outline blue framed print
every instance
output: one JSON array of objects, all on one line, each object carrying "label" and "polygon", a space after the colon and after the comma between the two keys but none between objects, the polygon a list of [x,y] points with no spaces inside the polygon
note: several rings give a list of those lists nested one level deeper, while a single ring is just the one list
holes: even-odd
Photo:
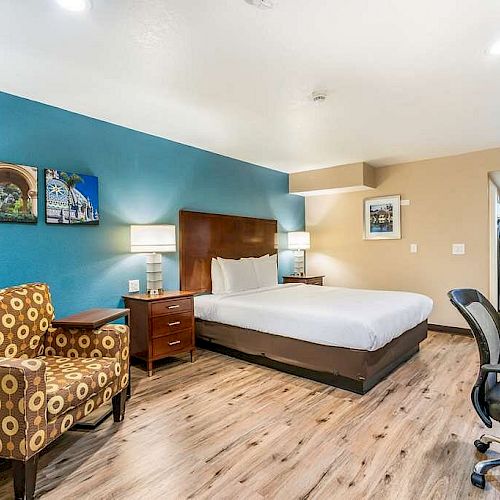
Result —
[{"label": "blue framed print", "polygon": [[81,174],[71,173],[54,169],[46,169],[45,174],[46,224],[66,224],[95,225],[99,224],[98,178],[94,176]]}]

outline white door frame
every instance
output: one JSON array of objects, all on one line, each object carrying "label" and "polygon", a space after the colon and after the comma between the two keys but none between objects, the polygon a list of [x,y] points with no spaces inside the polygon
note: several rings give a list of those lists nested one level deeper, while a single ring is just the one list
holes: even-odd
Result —
[{"label": "white door frame", "polygon": [[498,309],[498,240],[497,229],[498,207],[498,189],[495,183],[489,178],[488,200],[489,206],[489,229],[490,251],[490,268],[489,291],[489,299],[496,309]]}]

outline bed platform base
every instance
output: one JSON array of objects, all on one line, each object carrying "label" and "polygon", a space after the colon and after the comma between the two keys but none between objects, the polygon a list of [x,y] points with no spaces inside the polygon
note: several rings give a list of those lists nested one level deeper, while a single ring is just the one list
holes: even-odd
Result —
[{"label": "bed platform base", "polygon": [[323,383],[359,394],[365,394],[384,378],[419,351],[419,343],[427,337],[427,325],[426,321],[407,331],[377,351],[367,351],[314,344],[303,341],[207,321],[196,320],[196,344],[200,347],[291,374]]}]

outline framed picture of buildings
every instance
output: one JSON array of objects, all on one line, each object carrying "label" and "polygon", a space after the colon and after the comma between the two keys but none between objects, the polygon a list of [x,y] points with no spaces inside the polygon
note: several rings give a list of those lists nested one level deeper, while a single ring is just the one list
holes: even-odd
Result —
[{"label": "framed picture of buildings", "polygon": [[72,173],[53,169],[45,169],[46,224],[66,224],[95,225],[99,224],[98,179],[96,176]]},{"label": "framed picture of buildings", "polygon": [[368,240],[383,239],[401,239],[401,226],[400,213],[401,199],[400,195],[382,197],[367,199],[364,200],[364,238]]},{"label": "framed picture of buildings", "polygon": [[26,223],[37,224],[37,212],[38,190],[37,185],[38,177],[37,168],[28,166],[0,162],[0,222],[21,223]]}]

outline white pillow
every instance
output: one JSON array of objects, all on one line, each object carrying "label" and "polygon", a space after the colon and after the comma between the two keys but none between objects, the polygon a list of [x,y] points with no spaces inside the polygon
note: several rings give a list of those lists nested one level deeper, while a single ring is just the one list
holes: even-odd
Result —
[{"label": "white pillow", "polygon": [[236,292],[259,288],[258,282],[254,266],[251,259],[239,259],[241,260],[226,259],[218,257],[217,259],[220,264],[222,271],[224,275],[225,289],[226,292]]},{"label": "white pillow", "polygon": [[267,255],[260,258],[256,258],[252,259],[252,260],[257,278],[258,286],[261,287],[267,287],[274,286],[278,284],[277,262],[277,253],[271,256]]},{"label": "white pillow", "polygon": [[211,272],[212,290],[212,294],[218,294],[225,293],[225,286],[224,275],[220,264],[216,258],[212,258],[211,263]]}]

